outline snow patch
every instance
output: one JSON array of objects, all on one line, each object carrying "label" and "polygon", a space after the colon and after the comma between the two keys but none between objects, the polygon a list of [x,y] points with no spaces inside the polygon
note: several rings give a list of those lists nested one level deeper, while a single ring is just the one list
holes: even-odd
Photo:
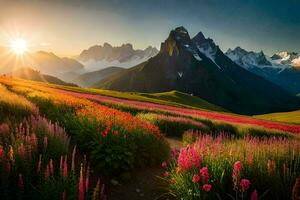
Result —
[{"label": "snow patch", "polygon": [[199,61],[203,61],[202,60],[199,55],[195,53],[194,55],[193,53],[194,58]]},{"label": "snow patch", "polygon": [[182,78],[183,74],[183,72],[177,72],[177,73],[180,78]]},{"label": "snow patch", "polygon": [[198,50],[211,60],[215,63],[218,68],[221,69],[221,68],[215,61],[215,54],[216,54],[215,50],[212,49],[210,45],[209,44],[208,48],[205,49],[201,47],[197,46]]}]

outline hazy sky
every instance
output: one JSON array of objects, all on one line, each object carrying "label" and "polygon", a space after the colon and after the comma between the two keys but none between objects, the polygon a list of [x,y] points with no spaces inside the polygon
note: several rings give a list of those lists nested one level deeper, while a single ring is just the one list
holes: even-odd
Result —
[{"label": "hazy sky", "polygon": [[0,45],[7,45],[8,39],[18,34],[30,42],[31,50],[43,50],[52,51],[59,55],[75,55],[92,45],[108,42],[114,45],[118,45],[129,42],[133,44],[134,48],[145,48],[149,45],[160,47],[160,43],[168,36],[169,31],[177,26],[183,25],[189,30],[191,37],[201,30],[208,37],[213,38],[218,45],[224,50],[238,46],[255,51],[263,50],[268,54],[284,50],[300,52],[300,0],[214,0],[105,0],[5,0],[0,0]]}]

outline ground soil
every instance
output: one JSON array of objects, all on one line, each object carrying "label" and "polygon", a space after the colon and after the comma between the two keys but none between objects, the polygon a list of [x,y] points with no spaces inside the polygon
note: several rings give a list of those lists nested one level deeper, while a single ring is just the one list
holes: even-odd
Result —
[{"label": "ground soil", "polygon": [[[116,180],[118,183],[110,184],[108,187],[107,200],[143,200],[166,199],[172,199],[169,197],[161,197],[165,192],[166,187],[163,183],[159,177],[162,177],[163,170],[161,166],[150,167],[145,169],[142,169],[132,173],[130,179],[126,181],[120,181]],[[180,139],[172,138],[166,138],[172,148],[180,149],[183,145]]]}]

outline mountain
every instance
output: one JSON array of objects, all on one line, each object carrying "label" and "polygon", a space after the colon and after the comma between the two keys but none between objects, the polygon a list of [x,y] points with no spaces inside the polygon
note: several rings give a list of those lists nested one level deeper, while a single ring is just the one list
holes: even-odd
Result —
[{"label": "mountain", "polygon": [[[36,70],[41,71],[46,74],[52,75],[64,80],[65,81],[70,81],[76,76],[84,70],[84,66],[81,63],[74,59],[64,57],[60,57],[50,52],[40,51],[32,53],[27,53],[20,57],[9,53],[10,51],[6,48],[0,48],[0,73],[10,73],[18,68],[29,67]],[[77,75],[71,76],[69,73],[71,72]]]},{"label": "mountain", "polygon": [[299,100],[288,93],[276,85],[254,74],[239,66],[223,53],[213,40],[205,37],[200,31],[192,40],[184,27],[179,27],[169,33],[169,37],[161,45],[160,52],[155,56],[147,61],[136,66],[116,74],[103,80],[99,83],[98,87],[108,89],[124,91],[153,92],[158,92],[176,90],[192,94],[227,109],[237,113],[246,114],[267,113],[277,111],[285,111],[295,109],[299,104]]},{"label": "mountain", "polygon": [[67,83],[53,76],[42,74],[39,71],[24,67],[25,68],[20,68],[8,74],[7,75],[23,79],[31,80],[35,81],[44,82],[50,83],[63,85],[70,86],[76,86],[76,85],[71,83]]},{"label": "mountain", "polygon": [[271,57],[266,56],[262,51],[258,53],[250,51],[249,52],[239,47],[238,47],[233,50],[229,49],[225,54],[232,60],[249,71],[258,75],[278,85],[294,95],[298,94],[300,91],[300,69],[298,65],[300,62],[300,54],[294,53],[282,52],[275,54]]},{"label": "mountain", "polygon": [[150,46],[143,50],[134,50],[132,44],[124,44],[120,46],[114,47],[107,43],[104,43],[104,46],[98,45],[93,46],[86,50],[83,50],[77,59],[86,66],[87,71],[93,71],[103,69],[109,66],[116,66],[120,67],[127,68],[131,67],[143,62],[156,55],[159,51],[154,47]]},{"label": "mountain", "polygon": [[287,65],[295,67],[300,67],[300,53],[290,52],[281,52],[274,54],[271,58],[274,62],[280,64]]},{"label": "mountain", "polygon": [[124,70],[124,68],[118,67],[107,67],[107,68],[96,71],[86,73],[79,75],[75,80],[74,78],[74,82],[84,87],[91,87],[95,84],[96,84],[105,78],[107,78],[107,77],[122,71]]}]

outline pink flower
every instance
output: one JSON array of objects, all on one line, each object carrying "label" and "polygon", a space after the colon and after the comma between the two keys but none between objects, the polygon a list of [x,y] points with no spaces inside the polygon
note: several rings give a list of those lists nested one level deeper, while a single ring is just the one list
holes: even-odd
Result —
[{"label": "pink flower", "polygon": [[195,174],[193,177],[192,181],[195,183],[198,183],[200,179],[199,175]]},{"label": "pink flower", "polygon": [[76,144],[73,149],[72,156],[71,169],[72,173],[74,171],[75,167],[75,162],[76,148]]},{"label": "pink flower", "polygon": [[244,193],[249,187],[250,183],[251,182],[247,179],[242,179],[240,183],[241,188]]},{"label": "pink flower", "polygon": [[169,174],[166,170],[163,174],[163,177],[167,177]]},{"label": "pink flower", "polygon": [[258,200],[258,195],[257,190],[254,190],[251,195],[251,196],[250,200]]},{"label": "pink flower", "polygon": [[39,155],[39,158],[37,170],[37,174],[39,175],[41,171],[42,160],[40,159],[42,159],[42,155]]},{"label": "pink flower", "polygon": [[209,192],[211,191],[212,185],[210,184],[204,184],[202,188],[203,188],[204,191]]},{"label": "pink flower", "polygon": [[80,200],[84,200],[84,190],[83,175],[83,167],[81,163],[80,173],[79,184],[79,191],[78,196],[79,194],[78,199]]},{"label": "pink flower", "polygon": [[268,160],[267,167],[269,173],[272,173],[274,171],[275,167],[275,161],[273,160]]},{"label": "pink flower", "polygon": [[241,171],[242,169],[242,165],[241,161],[237,161],[234,163],[233,170],[232,178],[233,180],[233,188],[236,192],[238,190],[238,186],[240,178]]},{"label": "pink flower", "polygon": [[204,167],[200,169],[200,173],[202,178],[203,183],[207,183],[209,176],[209,172],[207,167]]},{"label": "pink flower", "polygon": [[0,157],[1,161],[6,161],[6,158],[4,150],[2,146],[0,144]]},{"label": "pink flower", "polygon": [[63,176],[66,177],[68,176],[67,161],[67,155],[66,155],[64,160],[63,171]]},{"label": "pink flower", "polygon": [[49,179],[48,178],[50,175],[49,165],[46,166],[45,175],[45,179]]},{"label": "pink flower", "polygon": [[298,196],[299,193],[298,192],[300,189],[300,178],[296,178],[296,180],[292,190],[292,200],[298,200],[299,199]]},{"label": "pink flower", "polygon": [[19,174],[18,185],[19,188],[24,188],[24,183],[22,174]]},{"label": "pink flower", "polygon": [[63,175],[63,156],[61,156],[60,161],[60,167],[59,165],[60,169],[60,171]]},{"label": "pink flower", "polygon": [[165,161],[163,162],[162,163],[162,168],[166,169],[167,167],[167,162]]},{"label": "pink flower", "polygon": [[14,162],[14,152],[12,147],[10,144],[9,148],[10,147],[9,151],[9,155],[10,161]]},{"label": "pink flower", "polygon": [[178,165],[179,171],[185,170],[189,170],[192,167],[196,168],[199,167],[200,163],[200,157],[196,150],[194,146],[191,146],[187,148],[182,148],[180,151],[178,158]]},{"label": "pink flower", "polygon": [[51,158],[49,164],[50,174],[53,175],[54,175],[53,162],[53,161]]},{"label": "pink flower", "polygon": [[90,166],[88,165],[86,172],[85,187],[85,191],[88,192],[89,184],[90,169]]},{"label": "pink flower", "polygon": [[240,172],[242,169],[242,165],[241,161],[236,161],[234,164],[234,171],[236,172]]},{"label": "pink flower", "polygon": [[62,194],[62,200],[66,200],[66,192],[65,190]]},{"label": "pink flower", "polygon": [[48,145],[48,139],[46,135],[44,138],[44,150],[46,150]]}]

